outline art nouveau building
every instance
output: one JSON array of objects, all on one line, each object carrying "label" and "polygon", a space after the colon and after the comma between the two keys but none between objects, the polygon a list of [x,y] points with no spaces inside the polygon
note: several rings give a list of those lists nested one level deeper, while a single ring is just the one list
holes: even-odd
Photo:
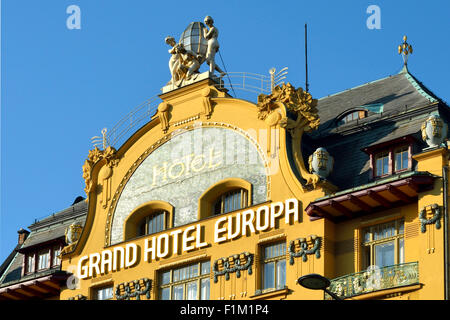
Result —
[{"label": "art nouveau building", "polygon": [[298,285],[297,278],[312,273],[320,274],[332,280],[330,290],[343,299],[446,299],[448,295],[448,233],[447,222],[448,178],[447,122],[450,116],[448,106],[414,77],[406,67],[400,73],[316,100],[308,93],[289,84],[277,86],[269,93],[260,95],[256,103],[233,98],[218,78],[207,72],[181,84],[165,86],[157,102],[150,102],[158,109],[120,143],[109,136],[103,147],[91,150],[83,168],[87,197],[87,214],[82,234],[62,250],[62,270],[70,270],[78,279],[61,288],[60,299],[138,299],[142,300],[191,299],[231,300],[286,299],[330,299],[321,291],[309,290]]},{"label": "art nouveau building", "polygon": [[61,270],[60,250],[68,244],[66,240],[66,229],[73,224],[83,226],[87,211],[87,204],[82,197],[78,197],[70,207],[35,222],[27,228],[31,231],[21,228],[18,232],[18,240],[17,245],[0,267],[0,300],[28,300],[35,299],[58,300],[60,295],[61,287],[65,287],[67,281],[71,275],[67,270]]},{"label": "art nouveau building", "polygon": [[359,299],[445,299],[447,292],[447,178],[448,151],[446,142],[448,106],[416,80],[405,66],[401,73],[316,100],[308,93],[289,85],[276,86],[270,95],[260,95],[256,104],[233,98],[213,76],[203,74],[189,84],[164,89],[157,112],[118,148],[94,149],[90,153],[84,169],[89,202],[86,224],[77,245],[63,255],[63,268],[76,269],[79,279],[78,287],[61,291],[61,298],[116,299],[329,299],[320,291],[310,291],[295,283],[300,276],[316,272],[332,279],[330,290],[342,298]]}]

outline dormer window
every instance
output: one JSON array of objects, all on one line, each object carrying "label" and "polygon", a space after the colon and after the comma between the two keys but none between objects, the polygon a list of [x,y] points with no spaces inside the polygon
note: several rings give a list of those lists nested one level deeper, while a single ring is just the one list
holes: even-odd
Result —
[{"label": "dormer window", "polygon": [[371,168],[373,169],[372,178],[381,178],[386,176],[400,173],[404,171],[411,170],[413,166],[412,159],[412,154],[414,138],[410,136],[407,136],[375,145],[363,149],[370,157]]},{"label": "dormer window", "polygon": [[50,247],[44,247],[39,250],[35,250],[31,249],[24,253],[24,274],[29,274],[46,270],[53,268],[59,267],[61,263],[59,256],[62,248],[62,244],[57,244]]},{"label": "dormer window", "polygon": [[410,146],[406,145],[401,147],[395,148],[391,148],[385,151],[379,153],[375,156],[375,160],[374,173],[375,177],[383,177],[392,174],[398,173],[407,170],[411,168],[411,157]]},{"label": "dormer window", "polygon": [[345,124],[355,120],[361,119],[367,117],[367,111],[365,110],[358,110],[348,113],[339,120],[339,125]]}]

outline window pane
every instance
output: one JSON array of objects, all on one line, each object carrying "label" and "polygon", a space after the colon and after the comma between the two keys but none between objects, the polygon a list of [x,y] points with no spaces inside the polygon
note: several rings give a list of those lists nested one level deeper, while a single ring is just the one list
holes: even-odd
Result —
[{"label": "window pane", "polygon": [[190,271],[189,278],[190,278],[198,276],[198,264],[195,264],[190,267]]},{"label": "window pane", "polygon": [[399,229],[398,233],[400,234],[404,234],[404,221],[402,220],[400,221],[399,222]]},{"label": "window pane", "polygon": [[60,265],[61,261],[59,257],[60,251],[61,253],[61,248],[58,246],[53,248],[53,260],[52,265],[55,266]]},{"label": "window pane", "polygon": [[402,155],[402,168],[404,169],[408,168],[409,162],[409,154],[408,152],[404,152]]},{"label": "window pane", "polygon": [[282,256],[284,256],[286,251],[286,244],[284,243],[280,243],[278,244],[272,245],[265,247],[264,252],[264,259],[268,259],[277,257]]},{"label": "window pane", "polygon": [[387,156],[383,158],[383,174],[388,174],[389,172],[389,160]]},{"label": "window pane", "polygon": [[162,285],[170,283],[170,271],[168,271],[163,273],[162,274],[161,279],[161,283]]},{"label": "window pane", "polygon": [[162,289],[161,290],[161,300],[170,300],[170,288],[164,288]]},{"label": "window pane", "polygon": [[275,269],[274,271],[275,265],[274,267],[274,262],[272,262],[264,264],[264,268],[263,272],[264,276],[263,283],[263,289],[274,288],[274,275]]},{"label": "window pane", "polygon": [[395,160],[395,169],[397,170],[401,170],[402,168],[402,153],[396,153]]},{"label": "window pane", "polygon": [[193,282],[191,282],[187,284],[187,300],[196,300],[197,298],[197,281]]},{"label": "window pane", "polygon": [[172,300],[183,300],[183,285],[178,285],[173,287],[173,296]]},{"label": "window pane", "polygon": [[404,255],[404,240],[405,239],[401,238],[399,240],[399,263],[403,263],[405,262]]},{"label": "window pane", "polygon": [[201,294],[200,299],[203,300],[209,300],[210,298],[210,279],[208,278],[201,280]]},{"label": "window pane", "polygon": [[378,267],[383,268],[381,267],[393,265],[395,264],[394,253],[394,243],[395,242],[391,241],[389,242],[377,245],[374,246],[375,254],[375,263]]},{"label": "window pane", "polygon": [[383,175],[382,166],[382,159],[377,159],[376,163],[377,173],[376,172],[377,176],[379,176]]},{"label": "window pane", "polygon": [[27,268],[27,272],[32,272],[34,268],[34,255],[30,255],[29,257],[28,255]]},{"label": "window pane", "polygon": [[207,262],[203,262],[201,265],[201,273],[202,275],[209,274],[210,272],[210,263],[208,260]]},{"label": "window pane", "polygon": [[284,287],[286,283],[286,260],[281,260],[277,262],[277,267],[276,265],[277,271],[277,288],[284,288]]},{"label": "window pane", "polygon": [[175,282],[179,281],[179,270],[174,270],[173,273],[173,280],[171,281]]},{"label": "window pane", "polygon": [[97,289],[97,300],[105,300],[112,299],[113,297],[113,288],[111,287],[107,287],[105,288]]},{"label": "window pane", "polygon": [[364,234],[364,242],[368,242],[370,241],[370,237],[371,233],[368,231],[367,230]]},{"label": "window pane", "polygon": [[38,270],[48,268],[49,254],[49,252],[47,251],[45,252],[43,252],[39,253],[38,258]]}]

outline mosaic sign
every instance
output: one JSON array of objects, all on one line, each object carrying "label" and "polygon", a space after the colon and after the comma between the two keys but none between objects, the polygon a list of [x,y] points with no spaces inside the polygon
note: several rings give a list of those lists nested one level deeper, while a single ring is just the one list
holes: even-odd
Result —
[{"label": "mosaic sign", "polygon": [[200,127],[175,135],[167,142],[151,153],[139,166],[135,171],[124,188],[118,201],[112,222],[111,245],[123,241],[124,221],[133,210],[143,204],[153,200],[158,200],[170,203],[174,208],[174,227],[190,223],[196,221],[198,216],[198,201],[200,197],[209,187],[227,178],[239,178],[247,181],[252,184],[252,203],[257,204],[267,201],[267,175],[264,163],[255,145],[245,136],[236,130],[220,127]]}]

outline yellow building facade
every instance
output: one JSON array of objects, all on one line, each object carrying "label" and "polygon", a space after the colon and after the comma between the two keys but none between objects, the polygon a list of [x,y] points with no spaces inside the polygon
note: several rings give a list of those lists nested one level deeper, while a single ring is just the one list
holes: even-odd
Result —
[{"label": "yellow building facade", "polygon": [[[62,269],[73,274],[59,299],[122,299],[157,300],[170,299],[245,300],[288,299],[292,300],[329,299],[321,290],[309,290],[296,283],[299,277],[313,273],[322,275],[331,280],[330,290],[343,299],[447,299],[447,239],[446,235],[448,150],[446,143],[446,107],[405,70],[400,74],[327,98],[316,100],[307,92],[288,84],[275,87],[270,94],[260,94],[257,104],[234,98],[220,84],[221,80],[208,73],[187,84],[164,92],[155,114],[124,143],[116,149],[111,146],[91,150],[82,170],[86,185],[88,211],[83,229],[77,240],[62,250]],[[373,86],[380,95],[386,96],[385,87],[397,91],[413,88],[418,102],[393,114],[378,112],[393,107],[385,100],[375,103],[358,103],[343,110],[331,109],[328,104],[343,105],[330,100],[351,94],[367,100],[363,90]],[[366,141],[363,135],[386,127],[386,116],[396,125]],[[366,175],[365,181],[349,182]],[[364,157],[359,168],[356,160]],[[437,143],[427,141],[434,137],[438,139]]]}]

